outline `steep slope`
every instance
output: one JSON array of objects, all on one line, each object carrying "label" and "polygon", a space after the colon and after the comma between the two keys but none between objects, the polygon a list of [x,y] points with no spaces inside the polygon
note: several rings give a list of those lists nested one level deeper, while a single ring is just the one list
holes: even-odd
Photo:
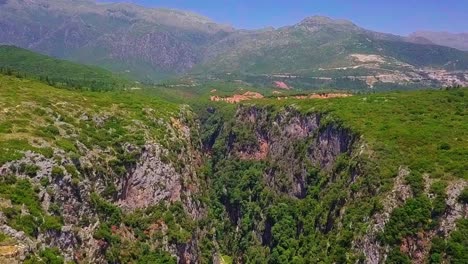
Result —
[{"label": "steep slope", "polygon": [[170,75],[186,71],[201,60],[202,47],[222,35],[231,28],[218,25],[201,16],[186,12],[171,10],[145,8],[130,4],[98,4],[94,1],[48,0],[27,1],[17,0],[2,1],[0,8],[0,43],[14,45],[38,51],[56,57],[70,59],[75,61],[103,66],[111,70],[145,79],[154,79],[166,75]]},{"label": "steep slope", "polygon": [[449,47],[465,51],[468,51],[468,33],[457,33],[441,32],[421,31],[411,33],[409,37],[413,39],[418,38],[423,38],[435,44]]},{"label": "steep slope", "polygon": [[28,263],[61,263],[65,260],[80,263],[136,262],[149,263],[164,259],[171,264],[182,258],[181,263],[191,263],[198,258],[198,230],[195,222],[204,216],[204,208],[199,199],[202,187],[196,171],[200,157],[196,138],[197,130],[193,117],[186,108],[156,99],[124,93],[96,93],[61,90],[33,81],[0,75],[0,154],[0,190],[1,204],[0,231],[1,235],[0,258],[2,262],[7,258]]},{"label": "steep slope", "polygon": [[67,61],[57,59],[12,46],[0,46],[0,68],[2,72],[12,75],[21,75],[41,80],[55,86],[62,86],[72,88],[99,90],[115,90],[121,88],[130,83],[130,82],[112,73],[101,68],[77,64]]},{"label": "steep slope", "polygon": [[357,263],[458,263],[468,256],[466,235],[461,234],[466,231],[468,207],[463,194],[468,192],[468,180],[466,154],[466,90],[382,94],[341,99],[293,101],[259,101],[252,105],[241,105],[229,114],[208,109],[204,123],[209,128],[204,136],[205,147],[212,153],[211,176],[214,187],[211,191],[213,216],[218,220],[214,223],[221,251],[230,256],[238,263]]}]

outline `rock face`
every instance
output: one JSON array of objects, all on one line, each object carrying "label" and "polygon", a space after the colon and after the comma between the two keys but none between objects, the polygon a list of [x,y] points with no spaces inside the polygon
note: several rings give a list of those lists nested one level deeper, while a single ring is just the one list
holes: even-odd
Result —
[{"label": "rock face", "polygon": [[[45,222],[29,234],[15,229],[11,214],[1,216],[0,231],[12,239],[12,247],[18,248],[12,258],[24,260],[28,256],[45,248],[57,248],[65,260],[80,263],[108,263],[107,251],[112,245],[112,241],[108,238],[97,235],[103,227],[108,228],[112,235],[129,243],[135,243],[138,237],[122,222],[123,215],[130,215],[157,207],[169,214],[169,208],[181,205],[177,212],[178,221],[197,221],[206,215],[205,206],[195,197],[203,192],[200,187],[203,183],[196,173],[201,161],[200,145],[193,136],[197,134],[189,124],[192,120],[188,109],[182,109],[181,119],[173,118],[165,124],[167,140],[180,145],[168,149],[153,141],[147,140],[143,146],[136,146],[125,142],[121,148],[121,158],[117,165],[115,150],[110,145],[106,150],[96,146],[92,149],[78,141],[75,144],[81,155],[75,156],[58,148],[52,148],[53,154],[47,157],[42,154],[30,151],[25,152],[23,158],[0,165],[0,176],[3,182],[7,177],[13,184],[21,180],[30,184],[23,183],[24,188],[32,188],[36,197],[21,206],[14,204],[15,208],[21,207],[21,215],[26,216],[31,215],[36,218],[58,219],[55,222]],[[144,230],[148,235],[157,236],[158,243],[165,241],[165,247],[158,248],[177,258],[179,263],[199,263],[199,247],[198,240],[202,233],[195,228],[189,230],[190,234],[178,240],[171,238],[174,227],[169,226],[166,231],[160,228]],[[96,116],[89,122],[94,122],[97,127],[102,127],[109,122],[110,116]],[[12,203],[5,200],[0,207],[13,209]],[[111,214],[119,220],[107,225]],[[159,215],[154,221],[160,221],[160,226],[167,225]],[[38,208],[33,207],[37,198]],[[149,109],[147,117],[152,118]]]},{"label": "rock face", "polygon": [[398,176],[395,178],[393,187],[384,200],[383,211],[375,214],[372,218],[365,236],[354,243],[357,250],[363,253],[368,264],[376,264],[384,262],[388,253],[388,248],[387,248],[381,244],[377,237],[379,233],[384,231],[386,223],[390,220],[390,215],[395,208],[399,207],[403,204],[410,198],[413,196],[411,189],[405,182],[405,179],[410,173],[407,168],[399,168]]},{"label": "rock face", "polygon": [[119,205],[126,210],[130,210],[143,209],[161,203],[167,203],[182,202],[189,213],[195,218],[200,218],[203,212],[200,204],[193,200],[193,195],[198,192],[198,183],[194,182],[196,175],[193,175],[198,165],[190,162],[194,162],[193,157],[189,157],[182,155],[178,156],[179,162],[187,162],[186,166],[182,171],[178,171],[172,163],[163,162],[163,159],[167,159],[169,152],[157,144],[147,144],[144,148],[138,162],[125,179],[121,183],[122,187],[120,196]]},{"label": "rock face", "polygon": [[[237,113],[235,126],[247,126],[256,136],[255,141],[249,141],[247,145],[236,134],[235,129],[232,133],[233,140],[229,143],[232,148],[232,153],[244,159],[263,160],[269,160],[276,169],[271,169],[266,173],[265,178],[269,185],[287,192],[291,195],[300,198],[305,196],[306,186],[307,163],[330,172],[339,156],[345,154],[349,155],[356,140],[356,136],[348,130],[335,124],[323,125],[323,114],[317,114],[303,115],[293,108],[290,108],[276,116],[272,116],[268,110],[255,107],[240,107]],[[279,186],[277,181],[280,174],[286,174],[291,186]],[[301,146],[306,153],[305,160],[299,154]]]},{"label": "rock face", "polygon": [[170,164],[166,164],[161,161],[163,155],[161,147],[157,145],[146,145],[142,155],[133,172],[131,172],[127,180],[123,182],[121,199],[120,203],[122,207],[132,209],[138,209],[145,208],[154,204],[158,204],[163,201],[173,202],[181,200],[180,194],[182,189],[180,176]]}]

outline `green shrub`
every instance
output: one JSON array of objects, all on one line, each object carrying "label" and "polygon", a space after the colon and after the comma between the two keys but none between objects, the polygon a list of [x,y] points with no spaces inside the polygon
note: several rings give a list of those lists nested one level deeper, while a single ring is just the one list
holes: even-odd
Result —
[{"label": "green shrub", "polygon": [[451,149],[451,146],[447,143],[442,143],[439,147],[440,150],[442,150],[446,151]]},{"label": "green shrub", "polygon": [[56,141],[56,145],[60,148],[66,152],[71,152],[75,153],[79,151],[77,149],[73,142],[70,141],[66,139],[61,139]]},{"label": "green shrub", "polygon": [[440,181],[439,182],[435,182],[431,187],[430,191],[435,197],[433,201],[433,210],[432,214],[433,218],[436,218],[440,216],[445,212],[447,205],[445,199],[446,201],[447,196],[445,190],[447,186],[448,185],[444,182]]},{"label": "green shrub", "polygon": [[62,225],[62,221],[59,217],[53,216],[45,216],[44,218],[44,222],[42,226],[43,229],[48,231],[50,230],[57,231],[61,231]]},{"label": "green shrub", "polygon": [[66,171],[72,176],[72,179],[77,179],[79,178],[79,174],[76,168],[73,164],[68,164],[64,166]]},{"label": "green shrub", "polygon": [[37,176],[37,172],[39,171],[40,167],[34,164],[30,164],[22,163],[20,166],[20,172],[25,174],[26,175],[30,177],[34,177]]},{"label": "green shrub", "polygon": [[56,178],[60,178],[64,177],[64,172],[62,168],[57,166],[55,166],[52,168],[51,175],[52,177],[58,179]]},{"label": "green shrub", "polygon": [[457,230],[451,234],[447,244],[447,254],[452,263],[457,264],[464,264],[468,258],[468,219],[462,219],[457,222]]},{"label": "green shrub", "polygon": [[397,248],[394,248],[390,253],[387,259],[386,264],[411,264],[411,260],[408,256],[404,254]]},{"label": "green shrub", "polygon": [[38,256],[31,255],[23,262],[26,264],[62,264],[64,263],[64,259],[61,255],[59,249],[55,248],[46,248],[40,252]]},{"label": "green shrub", "polygon": [[52,125],[48,125],[48,126],[40,128],[37,132],[37,135],[43,137],[49,138],[51,139],[55,139],[56,136],[60,135],[59,129],[56,127]]},{"label": "green shrub", "polygon": [[98,194],[92,192],[91,197],[91,202],[94,207],[100,218],[101,219],[107,222],[112,225],[119,225],[121,222],[122,218],[122,214],[121,209],[109,202],[100,197]]},{"label": "green shrub", "polygon": [[11,133],[12,131],[12,127],[14,126],[10,123],[7,123],[3,122],[5,123],[0,123],[0,134],[3,133]]},{"label": "green shrub", "polygon": [[424,189],[424,179],[420,173],[415,172],[411,172],[411,174],[406,177],[406,181],[408,185],[409,184],[413,192],[414,196],[417,196],[423,193]]},{"label": "green shrub", "polygon": [[404,237],[413,235],[422,230],[429,228],[432,222],[431,215],[432,210],[431,201],[425,196],[419,196],[419,197],[408,200],[404,206],[395,209],[392,213],[389,221],[386,226],[382,239],[387,243],[391,245],[398,244]]},{"label": "green shrub", "polygon": [[468,204],[468,188],[465,188],[460,195],[458,199],[459,201],[460,202],[466,204]]}]

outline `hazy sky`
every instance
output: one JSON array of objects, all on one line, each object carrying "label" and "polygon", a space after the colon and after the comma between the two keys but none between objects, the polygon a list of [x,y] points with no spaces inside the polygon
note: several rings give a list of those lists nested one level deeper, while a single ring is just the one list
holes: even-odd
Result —
[{"label": "hazy sky", "polygon": [[237,28],[255,29],[270,26],[278,27],[297,23],[305,17],[313,15],[324,15],[336,18],[343,18],[348,19],[365,28],[386,32],[400,34],[406,34],[418,30],[448,31],[455,32],[468,32],[468,0],[308,0],[182,0],[114,0],[112,1],[132,2],[147,6],[173,8],[192,11],[209,17],[215,21],[221,23],[229,24]]}]

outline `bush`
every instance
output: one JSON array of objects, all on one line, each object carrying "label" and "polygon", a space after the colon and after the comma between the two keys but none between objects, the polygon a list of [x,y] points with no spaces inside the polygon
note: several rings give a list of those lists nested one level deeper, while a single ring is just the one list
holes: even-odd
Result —
[{"label": "bush", "polygon": [[60,254],[60,253],[59,249],[55,248],[46,248],[39,253],[39,257],[32,255],[27,258],[24,262],[26,264],[46,264],[44,263],[51,264],[62,264],[64,263],[64,259]]},{"label": "bush", "polygon": [[26,175],[30,177],[34,177],[37,176],[37,172],[39,171],[40,167],[34,164],[30,164],[22,163],[20,166],[20,172],[25,174]]},{"label": "bush", "polygon": [[435,183],[431,186],[431,190],[430,190],[433,195],[435,195],[435,199],[433,201],[433,210],[432,214],[433,218],[435,218],[441,216],[445,211],[447,206],[445,201],[447,196],[445,190],[447,186],[445,182],[440,181]]},{"label": "bush", "polygon": [[399,243],[403,237],[414,235],[421,230],[425,230],[430,227],[431,221],[431,214],[432,210],[431,201],[426,196],[422,196],[408,200],[403,207],[397,208],[392,212],[390,219],[386,226],[382,239],[387,243],[391,245],[394,245]]},{"label": "bush", "polygon": [[120,209],[116,206],[105,200],[95,193],[91,193],[91,202],[99,216],[100,219],[105,221],[112,225],[119,225],[121,222],[122,217],[122,213]]},{"label": "bush", "polygon": [[62,222],[60,218],[59,217],[51,216],[45,216],[44,218],[44,222],[42,226],[45,230],[49,231],[53,230],[54,231],[61,231],[62,226]]},{"label": "bush", "polygon": [[406,177],[406,181],[408,185],[409,184],[413,192],[414,196],[417,196],[421,194],[424,190],[424,179],[420,173],[415,172],[411,172],[411,174]]},{"label": "bush", "polygon": [[396,248],[392,250],[389,255],[386,262],[388,264],[411,264],[411,261],[409,257],[401,252],[398,248]]},{"label": "bush", "polygon": [[64,177],[64,172],[62,168],[57,166],[55,166],[52,168],[51,175],[54,178],[60,178]]},{"label": "bush", "polygon": [[450,255],[451,263],[460,264],[465,263],[468,258],[468,219],[463,219],[458,221],[457,226],[457,230],[452,233],[448,241],[447,246],[447,255]]},{"label": "bush", "polygon": [[451,146],[447,143],[442,143],[439,147],[440,150],[444,150],[446,151],[451,149]]},{"label": "bush", "polygon": [[459,201],[460,202],[466,204],[468,204],[468,188],[465,188],[460,195],[458,199]]}]

